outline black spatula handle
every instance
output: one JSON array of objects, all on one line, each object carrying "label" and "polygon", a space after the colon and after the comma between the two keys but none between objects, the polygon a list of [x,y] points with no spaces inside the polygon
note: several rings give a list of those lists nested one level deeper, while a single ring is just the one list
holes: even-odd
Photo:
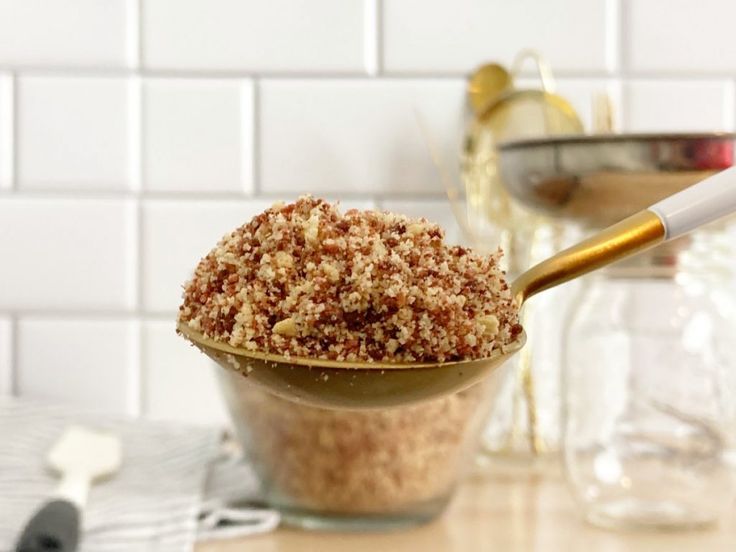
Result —
[{"label": "black spatula handle", "polygon": [[57,499],[48,502],[38,510],[25,527],[16,547],[16,552],[75,552],[79,541],[80,523],[81,516],[78,507],[70,501]]}]

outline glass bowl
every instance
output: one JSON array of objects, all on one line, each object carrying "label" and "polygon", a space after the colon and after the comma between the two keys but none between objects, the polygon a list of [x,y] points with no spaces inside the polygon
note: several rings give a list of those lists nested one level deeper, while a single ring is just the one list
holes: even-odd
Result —
[{"label": "glass bowl", "polygon": [[471,467],[482,429],[502,376],[499,369],[484,380],[461,392],[415,405],[370,410],[326,409],[285,400],[250,382],[247,373],[225,364],[218,372],[223,392],[238,439],[259,477],[266,502],[280,511],[284,523],[308,529],[376,531],[418,525],[436,518],[446,507],[466,470]]}]

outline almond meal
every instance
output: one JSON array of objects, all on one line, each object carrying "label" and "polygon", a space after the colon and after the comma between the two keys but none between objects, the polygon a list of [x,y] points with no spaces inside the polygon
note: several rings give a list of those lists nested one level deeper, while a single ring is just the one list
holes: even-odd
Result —
[{"label": "almond meal", "polygon": [[186,285],[179,318],[207,337],[251,350],[305,357],[340,360],[441,361],[486,357],[515,339],[521,331],[516,309],[499,263],[500,252],[487,257],[460,246],[445,246],[443,230],[428,221],[385,212],[349,210],[343,215],[335,205],[306,195],[293,204],[277,204],[224,237],[197,267],[193,279]]}]

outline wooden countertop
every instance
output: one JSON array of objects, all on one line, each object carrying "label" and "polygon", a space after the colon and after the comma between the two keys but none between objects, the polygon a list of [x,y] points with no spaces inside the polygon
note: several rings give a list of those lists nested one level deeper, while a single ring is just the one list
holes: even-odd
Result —
[{"label": "wooden countertop", "polygon": [[582,522],[561,477],[554,472],[545,476],[488,474],[475,476],[466,482],[443,517],[430,524],[414,529],[382,534],[342,534],[299,531],[285,528],[272,533],[238,540],[203,543],[196,548],[196,552],[354,552],[462,552],[483,551],[516,552],[715,552],[736,551],[736,507],[720,527],[708,530],[659,533],[639,532],[612,532],[594,528]]}]

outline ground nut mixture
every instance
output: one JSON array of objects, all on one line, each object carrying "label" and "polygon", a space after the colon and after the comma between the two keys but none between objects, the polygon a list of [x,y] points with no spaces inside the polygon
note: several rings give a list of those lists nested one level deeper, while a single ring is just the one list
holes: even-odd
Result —
[{"label": "ground nut mixture", "polygon": [[438,502],[436,509],[443,507],[459,478],[472,460],[479,432],[485,419],[487,388],[480,384],[455,395],[412,406],[374,411],[349,411],[327,410],[294,403],[264,392],[248,383],[240,374],[233,372],[226,376],[233,390],[230,407],[237,410],[244,442],[248,443],[248,454],[270,494],[268,498],[278,506],[350,514],[379,514],[423,509],[427,504]]},{"label": "ground nut mixture", "polygon": [[443,232],[436,224],[391,213],[351,210],[342,215],[336,206],[306,195],[293,204],[275,205],[228,235],[197,266],[193,280],[186,285],[179,319],[208,337],[252,350],[316,358],[347,360],[435,361],[486,357],[515,339],[521,331],[512,297],[499,265],[499,254],[484,257],[460,246],[448,247],[443,242]]},{"label": "ground nut mixture", "polygon": [[[500,254],[483,257],[463,248],[444,246],[442,229],[432,223],[389,213],[349,211],[342,215],[335,205],[305,196],[292,205],[276,205],[228,235],[197,266],[193,280],[186,285],[179,319],[210,338],[255,351],[338,360],[438,361],[487,357],[516,339],[521,331],[514,302],[498,263]],[[413,406],[370,411],[328,410],[287,401],[249,383],[244,375],[230,369],[223,373],[228,404],[241,440],[276,506],[288,509],[357,514],[405,513],[410,516],[421,510],[437,512],[444,504],[477,441],[486,405],[487,381],[460,393]]]}]

